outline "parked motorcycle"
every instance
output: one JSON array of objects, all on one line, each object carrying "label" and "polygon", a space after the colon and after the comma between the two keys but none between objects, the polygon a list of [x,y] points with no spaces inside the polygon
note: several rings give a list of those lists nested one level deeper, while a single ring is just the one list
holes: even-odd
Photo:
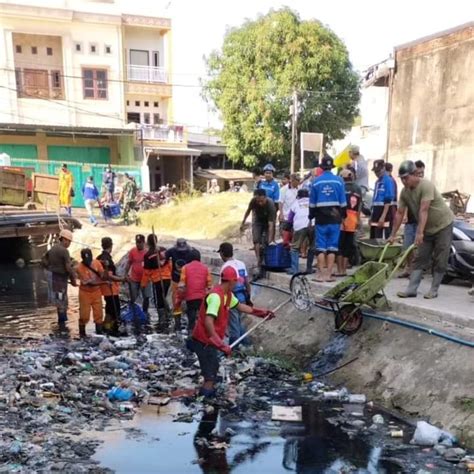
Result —
[{"label": "parked motorcycle", "polygon": [[451,246],[447,272],[442,283],[448,283],[455,279],[460,279],[469,281],[474,283],[474,227],[462,220],[455,219],[453,229],[453,238]]}]

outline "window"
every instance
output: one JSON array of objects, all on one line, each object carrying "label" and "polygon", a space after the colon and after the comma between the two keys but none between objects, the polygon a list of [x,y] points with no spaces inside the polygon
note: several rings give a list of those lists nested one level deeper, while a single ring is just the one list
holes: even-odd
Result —
[{"label": "window", "polygon": [[160,66],[159,59],[159,52],[157,51],[153,51],[152,54],[152,64],[154,67],[158,67]]},{"label": "window", "polygon": [[149,102],[148,101],[144,101],[144,105],[145,107],[149,107]]},{"label": "window", "polygon": [[127,122],[130,123],[140,123],[140,114],[138,113],[132,112],[134,113],[131,112],[127,113]]},{"label": "window", "polygon": [[52,89],[60,89],[61,87],[61,76],[60,71],[51,71],[51,85]]},{"label": "window", "polygon": [[150,124],[150,114],[148,113],[144,113],[143,116],[143,123],[146,124]]},{"label": "window", "polygon": [[31,53],[34,55],[38,54],[37,53],[37,48],[36,46],[32,46],[31,49]]},{"label": "window", "polygon": [[52,56],[53,54],[53,48],[49,47],[45,48],[47,49],[47,54],[48,56]]},{"label": "window", "polygon": [[130,65],[147,66],[149,65],[149,52],[145,50],[137,50],[131,49],[130,52]]},{"label": "window", "polygon": [[154,101],[153,105],[156,109],[157,108],[159,107],[159,103],[156,101]]},{"label": "window", "polygon": [[112,52],[112,47],[109,45],[105,45],[105,54],[111,54]]},{"label": "window", "polygon": [[75,51],[77,52],[81,52],[82,50],[82,43],[78,42],[76,42],[75,45]]},{"label": "window", "polygon": [[102,69],[83,69],[83,91],[85,99],[107,99],[108,94],[107,71]]},{"label": "window", "polygon": [[140,101],[135,101],[135,105],[136,107],[140,107]]},{"label": "window", "polygon": [[90,46],[90,53],[92,54],[96,54],[97,52],[97,44],[93,43],[91,43]]},{"label": "window", "polygon": [[23,69],[23,85],[22,92],[24,96],[31,97],[49,97],[49,79],[47,70],[27,69]]},{"label": "window", "polygon": [[158,113],[154,113],[153,116],[153,123],[156,125],[158,125],[162,123],[161,118],[160,120],[160,115]]},{"label": "window", "polygon": [[15,49],[16,51],[16,53],[21,54],[22,52],[22,46],[20,45],[16,45]]},{"label": "window", "polygon": [[130,101],[128,99],[126,102],[127,107],[128,106],[130,105]]}]

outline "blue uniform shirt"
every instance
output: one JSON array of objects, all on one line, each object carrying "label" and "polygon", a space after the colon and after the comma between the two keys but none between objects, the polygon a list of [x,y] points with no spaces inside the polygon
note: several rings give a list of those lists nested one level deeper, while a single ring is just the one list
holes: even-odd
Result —
[{"label": "blue uniform shirt", "polygon": [[385,174],[376,181],[373,200],[372,206],[383,206],[386,204],[392,204],[396,199],[394,185],[394,181],[391,177]]},{"label": "blue uniform shirt", "polygon": [[83,187],[82,191],[84,200],[97,200],[99,196],[99,192],[97,188],[94,183],[88,182],[86,182]]},{"label": "blue uniform shirt", "polygon": [[341,222],[347,203],[345,192],[345,185],[343,179],[327,170],[312,182],[310,190],[310,211],[316,209],[310,214],[317,219],[315,224],[333,224]]},{"label": "blue uniform shirt", "polygon": [[280,189],[278,183],[273,178],[271,181],[263,180],[258,183],[257,189],[261,189],[265,190],[266,194],[266,196],[274,202],[276,203],[279,202],[280,198]]}]

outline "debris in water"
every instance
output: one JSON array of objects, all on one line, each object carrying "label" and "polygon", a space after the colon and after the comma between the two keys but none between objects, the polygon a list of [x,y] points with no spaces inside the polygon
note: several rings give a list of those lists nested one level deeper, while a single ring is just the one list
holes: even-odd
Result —
[{"label": "debris in water", "polygon": [[277,421],[294,421],[298,422],[302,421],[302,406],[290,406],[292,407],[284,406],[278,406],[274,405],[272,408],[272,420]]}]

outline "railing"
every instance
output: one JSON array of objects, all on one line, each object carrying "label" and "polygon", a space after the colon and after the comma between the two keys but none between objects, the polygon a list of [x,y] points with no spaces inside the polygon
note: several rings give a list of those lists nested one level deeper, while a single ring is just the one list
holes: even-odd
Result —
[{"label": "railing", "polygon": [[168,83],[168,74],[165,68],[159,67],[146,66],[136,65],[128,65],[128,80],[133,81],[145,82],[150,83]]},{"label": "railing", "polygon": [[184,127],[179,125],[142,125],[143,135],[143,139],[148,140],[153,140],[165,142],[176,143],[184,143]]}]

